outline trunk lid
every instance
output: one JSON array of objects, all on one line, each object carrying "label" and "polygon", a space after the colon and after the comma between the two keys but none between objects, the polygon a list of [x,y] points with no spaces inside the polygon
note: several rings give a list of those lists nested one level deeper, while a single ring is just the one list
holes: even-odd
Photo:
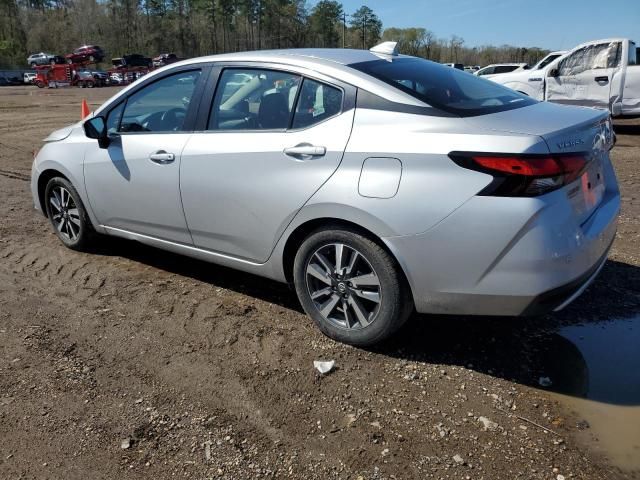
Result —
[{"label": "trunk lid", "polygon": [[519,109],[465,119],[476,127],[492,131],[534,135],[543,138],[552,154],[566,154],[577,153],[584,154],[588,161],[586,168],[576,180],[563,188],[580,224],[586,221],[601,202],[605,192],[604,166],[609,160],[609,151],[613,144],[614,136],[609,113],[604,110],[559,105],[543,102]]}]

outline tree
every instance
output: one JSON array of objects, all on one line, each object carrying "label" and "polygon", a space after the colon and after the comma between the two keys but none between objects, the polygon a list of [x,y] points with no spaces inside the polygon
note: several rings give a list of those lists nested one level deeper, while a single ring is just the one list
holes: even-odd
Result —
[{"label": "tree", "polygon": [[397,28],[389,28],[384,30],[382,37],[383,41],[397,41],[399,50],[406,54],[414,56],[427,56],[425,51],[428,38],[432,38],[432,34],[429,32],[430,37],[428,37],[427,30],[423,28],[407,28],[403,29]]},{"label": "tree", "polygon": [[321,47],[337,47],[340,39],[340,35],[336,27],[339,25],[343,14],[343,9],[341,4],[334,0],[321,0],[312,10],[309,19],[311,32],[315,41],[316,39]]},{"label": "tree", "polygon": [[452,35],[449,43],[450,45],[450,57],[453,63],[458,63],[460,50],[461,50],[464,44],[464,39],[456,35]]},{"label": "tree", "polygon": [[25,49],[26,43],[26,35],[19,19],[19,13],[18,6],[15,0],[0,0],[2,7],[2,13],[0,16],[0,66],[6,67],[14,64],[18,62],[22,63],[28,54]]},{"label": "tree", "polygon": [[370,8],[362,6],[349,18],[348,27],[343,22],[343,7],[339,0],[321,0],[307,13],[304,0],[0,0],[0,65],[6,68],[25,66],[24,60],[29,53],[43,51],[63,55],[84,43],[102,45],[109,58],[134,53],[150,56],[172,52],[182,57],[242,50],[314,46],[335,47],[343,44],[355,48],[370,48],[382,39],[398,41],[400,52],[442,62],[455,61],[475,65],[509,61],[534,63],[549,52],[535,47],[524,48],[509,45],[466,47],[462,38],[439,39],[430,31],[422,27],[382,29],[382,22]]},{"label": "tree", "polygon": [[382,33],[382,23],[375,13],[368,6],[361,6],[355,13],[351,15],[350,26],[353,32],[357,32],[362,48],[366,49],[370,48],[378,43]]}]

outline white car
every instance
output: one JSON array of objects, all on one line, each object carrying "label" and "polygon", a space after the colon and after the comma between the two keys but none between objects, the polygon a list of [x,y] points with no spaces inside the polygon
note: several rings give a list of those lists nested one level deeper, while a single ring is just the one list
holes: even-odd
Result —
[{"label": "white car", "polygon": [[550,53],[531,68],[524,70],[519,70],[509,73],[487,77],[493,81],[536,99],[539,100],[544,100],[544,89],[546,73],[556,60],[565,55],[567,51],[555,51]]},{"label": "white car", "polygon": [[528,65],[525,63],[504,63],[500,64],[492,64],[480,69],[473,74],[479,76],[485,76],[486,78],[490,78],[490,76],[495,75],[524,70]]}]

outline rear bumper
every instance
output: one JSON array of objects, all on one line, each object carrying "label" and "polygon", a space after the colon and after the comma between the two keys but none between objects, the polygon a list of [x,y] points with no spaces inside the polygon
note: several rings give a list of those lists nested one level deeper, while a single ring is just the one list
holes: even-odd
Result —
[{"label": "rear bumper", "polygon": [[533,316],[542,315],[552,311],[560,311],[580,296],[595,279],[603,267],[606,262],[610,247],[609,247],[603,256],[600,261],[579,277],[572,281],[566,284],[543,293],[534,299],[526,309],[522,313],[523,316]]},{"label": "rear bumper", "polygon": [[542,198],[511,199],[492,197],[475,197],[430,230],[420,235],[384,238],[385,242],[401,264],[410,284],[417,311],[422,313],[513,316],[541,314],[561,308],[576,298],[597,275],[605,262],[616,232],[620,198],[615,182],[606,192],[601,204],[583,224],[577,224],[564,191],[556,191]]}]

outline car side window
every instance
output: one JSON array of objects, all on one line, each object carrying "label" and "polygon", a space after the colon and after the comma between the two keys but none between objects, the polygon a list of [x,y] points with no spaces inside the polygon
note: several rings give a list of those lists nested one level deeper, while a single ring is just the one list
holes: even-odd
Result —
[{"label": "car side window", "polygon": [[478,75],[481,76],[492,74],[494,73],[495,67],[488,67],[490,68],[486,68],[480,71]]},{"label": "car side window", "polygon": [[132,95],[127,99],[119,129],[120,133],[137,132],[163,132],[182,131],[190,101],[201,73],[200,69],[177,73],[161,79],[146,86]]},{"label": "car side window", "polygon": [[495,67],[495,69],[493,73],[499,74],[500,73],[507,73],[512,71],[517,67],[509,66],[497,66],[499,67]]},{"label": "car side window", "polygon": [[612,42],[599,44],[589,45],[574,52],[562,61],[559,67],[559,72],[560,76],[567,76],[576,75],[588,70],[610,68],[617,67],[620,61],[620,42]]},{"label": "car side window", "polygon": [[297,91],[302,80],[299,75],[281,71],[261,69],[240,69],[234,68],[223,70],[218,82],[208,123],[208,130],[262,130],[285,129],[289,126]]},{"label": "car side window", "polygon": [[304,79],[300,93],[298,97],[292,128],[305,128],[321,122],[339,113],[342,108],[342,90],[310,79]]},{"label": "car side window", "polygon": [[119,127],[123,112],[124,108],[125,102],[121,102],[121,103],[111,110],[108,115],[106,121],[107,134],[113,134],[117,132]]},{"label": "car side window", "polygon": [[640,58],[640,48],[636,48],[635,44],[632,42],[629,43],[628,56],[628,64],[629,66],[633,66],[638,65],[638,61]]}]

